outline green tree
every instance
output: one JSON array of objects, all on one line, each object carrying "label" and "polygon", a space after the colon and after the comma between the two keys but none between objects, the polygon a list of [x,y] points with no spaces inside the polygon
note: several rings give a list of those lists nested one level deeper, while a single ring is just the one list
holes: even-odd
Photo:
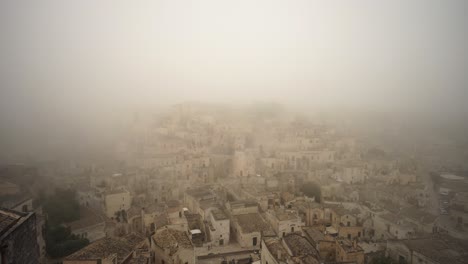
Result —
[{"label": "green tree", "polygon": [[75,191],[69,190],[57,189],[54,194],[46,199],[44,205],[44,210],[48,217],[48,220],[51,225],[57,225],[63,223],[74,221],[79,219],[80,217],[79,203],[75,198]]},{"label": "green tree", "polygon": [[321,189],[319,185],[315,182],[307,182],[300,188],[301,192],[308,197],[312,198],[313,196],[315,199],[315,201],[320,202],[321,202]]},{"label": "green tree", "polygon": [[47,216],[46,229],[46,250],[49,256],[56,258],[67,256],[89,244],[89,241],[85,238],[81,238],[71,233],[70,229],[62,225],[65,223],[77,220],[80,218],[80,207],[78,202],[75,198],[77,194],[72,190],[57,189],[53,195],[45,198],[43,206],[45,212]]},{"label": "green tree", "polygon": [[85,238],[81,238],[75,235],[71,234],[70,229],[65,227],[61,225],[56,226],[52,226],[46,225],[46,248],[47,252],[51,257],[56,258],[64,257],[71,254],[89,244],[89,240]]}]

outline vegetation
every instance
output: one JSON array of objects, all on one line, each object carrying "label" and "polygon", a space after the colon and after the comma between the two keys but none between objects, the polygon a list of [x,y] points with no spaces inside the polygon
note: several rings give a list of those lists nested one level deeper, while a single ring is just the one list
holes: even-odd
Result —
[{"label": "vegetation", "polygon": [[319,185],[317,183],[313,182],[306,182],[301,188],[301,192],[302,192],[308,197],[312,198],[314,197],[316,202],[321,202],[321,189]]},{"label": "vegetation", "polygon": [[53,258],[57,258],[67,256],[89,244],[89,240],[85,238],[81,238],[71,233],[69,228],[64,227],[63,225],[51,226],[47,225],[46,230],[46,245],[47,253]]},{"label": "vegetation", "polygon": [[48,217],[49,224],[56,225],[73,221],[80,219],[79,208],[79,204],[75,198],[75,192],[71,190],[56,189],[55,194],[45,199],[44,210]]},{"label": "vegetation", "polygon": [[390,258],[390,257],[381,256],[376,258],[375,258],[369,263],[372,264],[395,264],[397,263]]},{"label": "vegetation", "polygon": [[46,230],[46,250],[50,257],[57,258],[67,256],[89,244],[88,240],[84,238],[81,238],[71,233],[70,229],[62,225],[65,223],[77,220],[80,218],[79,204],[76,200],[74,191],[70,190],[57,189],[53,195],[45,198],[43,206],[45,212],[47,216]]}]

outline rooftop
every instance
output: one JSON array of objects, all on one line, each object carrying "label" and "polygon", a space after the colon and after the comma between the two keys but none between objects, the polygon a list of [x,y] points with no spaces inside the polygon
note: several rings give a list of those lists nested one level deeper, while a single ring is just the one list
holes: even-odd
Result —
[{"label": "rooftop", "polygon": [[194,189],[190,189],[186,191],[187,194],[199,200],[209,199],[215,197],[215,195],[211,189],[207,186],[202,186],[204,187],[199,187]]},{"label": "rooftop", "polygon": [[404,240],[403,242],[406,246],[412,250],[422,254],[427,257],[440,263],[446,263],[457,264],[468,263],[468,246],[466,240],[465,242],[453,239],[446,237],[440,238],[424,238],[418,239]]},{"label": "rooftop", "polygon": [[251,207],[255,207],[257,206],[257,202],[250,200],[238,200],[240,201],[235,201],[229,202],[231,208],[238,208]]},{"label": "rooftop", "polygon": [[[286,261],[287,256],[289,256],[287,252],[284,248],[282,244],[280,239],[275,237],[270,237],[272,238],[266,238],[265,237],[264,242],[269,252],[273,255],[275,259],[283,262],[287,262]],[[277,254],[280,253],[280,256]]]},{"label": "rooftop", "polygon": [[274,213],[275,217],[280,221],[294,220],[299,219],[299,216],[294,211],[288,210],[275,210]]},{"label": "rooftop", "polygon": [[147,241],[145,237],[139,234],[135,233],[130,233],[121,238],[126,241],[132,248],[141,247],[142,247],[142,243],[143,245]]},{"label": "rooftop", "polygon": [[123,239],[111,238],[108,237],[101,239],[94,242],[85,247],[69,256],[64,259],[67,260],[78,260],[99,259],[106,258],[114,254],[117,254],[117,258],[120,262],[122,260],[130,254],[132,250],[132,245]]},{"label": "rooftop", "polygon": [[1,208],[0,209],[0,236],[4,234],[18,222],[20,218],[24,216],[24,214],[12,210]]},{"label": "rooftop", "polygon": [[295,233],[291,233],[283,237],[285,243],[295,257],[302,257],[300,258],[308,257],[312,257],[312,259],[309,259],[308,263],[315,263],[314,259],[316,260],[319,255],[317,251],[309,242],[306,238],[301,236],[301,235]]},{"label": "rooftop", "polygon": [[318,255],[316,249],[308,242],[306,238],[301,236],[301,235],[294,233],[292,233],[287,235],[283,238],[286,244],[291,250],[294,256],[298,256],[313,255],[315,256]]},{"label": "rooftop", "polygon": [[214,219],[218,221],[223,220],[224,220],[228,219],[227,215],[221,210],[219,209],[215,209],[211,211],[211,215],[212,214]]},{"label": "rooftop", "polygon": [[346,215],[351,215],[355,216],[359,214],[360,212],[360,210],[356,208],[350,209],[345,208],[343,205],[337,204],[326,204],[325,207],[327,207],[331,209],[337,214],[341,216]]},{"label": "rooftop", "polygon": [[325,234],[316,228],[312,227],[308,228],[303,228],[303,230],[308,237],[316,243],[320,241],[326,240]]},{"label": "rooftop", "polygon": [[166,228],[161,230],[157,231],[157,233],[152,236],[152,238],[155,244],[162,249],[169,249],[169,254],[172,255],[176,253],[180,247],[185,248],[194,248],[187,233],[183,231],[174,230],[169,228]]},{"label": "rooftop", "polygon": [[260,215],[259,213],[251,213],[249,214],[245,214],[233,216],[233,219],[237,222],[244,233],[260,232],[269,230],[270,226],[266,223]]},{"label": "rooftop", "polygon": [[348,253],[351,253],[364,251],[359,245],[355,244],[354,243],[353,241],[346,239],[337,239],[337,243],[342,249]]}]

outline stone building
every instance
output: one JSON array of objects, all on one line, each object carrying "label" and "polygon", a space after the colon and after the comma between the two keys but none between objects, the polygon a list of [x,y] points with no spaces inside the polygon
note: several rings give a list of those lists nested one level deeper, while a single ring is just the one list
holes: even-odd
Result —
[{"label": "stone building", "polygon": [[104,199],[105,211],[107,217],[111,218],[115,217],[117,212],[121,211],[125,211],[131,208],[132,197],[129,191],[124,188],[120,188],[122,189],[118,189],[111,191],[107,192]]},{"label": "stone building", "polygon": [[335,240],[331,235],[325,234],[322,231],[315,227],[309,227],[303,229],[305,236],[318,252],[321,260],[326,261],[334,261],[336,257],[336,244]]},{"label": "stone building", "polygon": [[306,264],[319,264],[319,256],[318,252],[310,243],[306,238],[296,233],[286,235],[283,239],[283,245],[290,256],[291,256],[295,263]]},{"label": "stone building", "polygon": [[3,264],[26,263],[30,263],[32,264],[39,263],[40,258],[38,242],[36,237],[37,233],[36,215],[33,213],[19,212],[12,210],[0,208],[0,262]]},{"label": "stone building", "polygon": [[254,248],[259,248],[261,243],[262,236],[269,231],[272,232],[271,228],[262,218],[259,213],[251,213],[249,214],[245,214],[237,215],[232,217],[231,226],[233,231],[233,235],[241,247]]},{"label": "stone building", "polygon": [[304,224],[300,216],[295,211],[291,210],[285,210],[278,209],[274,210],[270,210],[266,212],[266,218],[269,223],[280,238],[285,236],[287,234],[301,231]]},{"label": "stone building", "polygon": [[247,200],[237,200],[239,201],[234,201],[226,203],[226,207],[227,207],[231,215],[236,215],[254,213],[258,213],[258,205],[255,201]]},{"label": "stone building", "polygon": [[217,200],[217,196],[215,192],[208,186],[203,186],[197,188],[186,190],[184,197],[184,203],[190,211],[204,215],[204,211],[203,207],[206,207],[206,205],[214,204]]},{"label": "stone building", "polygon": [[233,175],[237,177],[245,177],[251,175],[255,175],[256,171],[255,170],[255,166],[256,160],[252,152],[248,151],[237,151],[234,153],[233,160]]},{"label": "stone building", "polygon": [[221,209],[215,209],[210,212],[210,234],[212,243],[221,246],[229,243],[230,239],[230,220],[227,216]]},{"label": "stone building", "polygon": [[261,254],[261,264],[275,264],[288,263],[289,255],[285,249],[282,244],[281,239],[274,237],[270,237],[262,239]]},{"label": "stone building", "polygon": [[187,232],[183,231],[175,230],[168,228],[164,228],[157,231],[151,238],[151,250],[155,256],[151,263],[160,264],[195,264],[195,260],[194,247]]},{"label": "stone building", "polygon": [[347,239],[338,239],[336,242],[336,261],[347,262],[354,262],[357,264],[364,264],[365,255],[364,254],[364,250],[358,245],[357,244],[356,240],[352,241]]}]

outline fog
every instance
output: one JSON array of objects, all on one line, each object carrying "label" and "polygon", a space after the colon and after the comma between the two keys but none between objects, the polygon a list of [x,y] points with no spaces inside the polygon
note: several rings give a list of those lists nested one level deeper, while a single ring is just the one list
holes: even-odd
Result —
[{"label": "fog", "polygon": [[198,1],[96,1],[92,0],[70,1],[49,0],[37,1],[14,0],[0,2],[0,119],[1,125],[0,144],[2,155],[35,154],[96,145],[112,138],[110,131],[117,127],[122,116],[143,109],[158,109],[178,102],[193,101],[238,104],[249,104],[257,102],[276,102],[306,112],[322,109],[339,112],[345,109],[394,113],[403,117],[411,113],[429,120],[447,120],[456,124],[465,124],[467,108],[468,24],[468,5],[466,1],[417,0],[413,1],[279,1],[275,0],[241,1],[204,0]]}]

